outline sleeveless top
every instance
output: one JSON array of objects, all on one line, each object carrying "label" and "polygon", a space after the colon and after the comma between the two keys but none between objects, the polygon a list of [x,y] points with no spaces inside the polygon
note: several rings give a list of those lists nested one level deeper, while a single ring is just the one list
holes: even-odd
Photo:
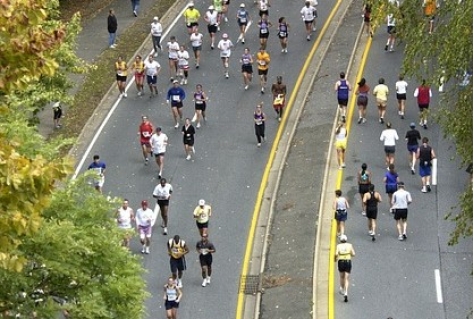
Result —
[{"label": "sleeveless top", "polygon": [[202,91],[200,92],[194,92],[194,96],[195,104],[197,104],[202,105],[206,103],[204,99],[203,93]]},{"label": "sleeveless top", "polygon": [[372,211],[377,210],[378,201],[375,197],[373,190],[371,193],[370,191],[370,198],[366,201],[367,209],[368,210]]},{"label": "sleeveless top", "polygon": [[176,288],[177,287],[170,287],[167,285],[165,285],[167,301],[176,301],[178,296],[178,292]]},{"label": "sleeveless top", "polygon": [[237,13],[238,18],[238,22],[242,23],[246,23],[248,22],[247,19],[247,11],[244,9],[239,9]]},{"label": "sleeveless top", "polygon": [[242,64],[245,65],[251,65],[251,61],[252,57],[251,54],[243,54],[241,60],[242,58]]},{"label": "sleeveless top", "polygon": [[431,153],[432,149],[429,145],[423,144],[420,146],[419,153],[420,151],[420,156],[419,158],[421,167],[422,166],[427,166],[427,163],[429,166],[429,164],[432,159],[432,155]]},{"label": "sleeveless top", "polygon": [[429,87],[425,86],[420,86],[418,89],[418,94],[417,101],[418,99],[418,104],[424,105],[429,104],[430,100],[430,98],[429,91],[430,91]]},{"label": "sleeveless top", "polygon": [[362,170],[360,176],[359,184],[369,184],[370,182],[370,177],[367,170]]},{"label": "sleeveless top", "polygon": [[346,243],[342,243],[337,245],[338,259],[339,260],[351,260],[351,255],[350,244]]},{"label": "sleeveless top", "polygon": [[269,30],[269,28],[268,21],[264,20],[261,20],[259,24],[260,28],[260,34],[268,34]]},{"label": "sleeveless top", "polygon": [[336,199],[336,210],[339,211],[346,211],[347,209],[346,203],[346,199],[344,197],[340,197]]},{"label": "sleeveless top", "polygon": [[339,133],[336,133],[336,141],[341,141],[345,139],[346,139],[346,137],[347,133],[346,128],[342,127],[342,129],[341,127]]},{"label": "sleeveless top", "polygon": [[171,257],[176,258],[174,259],[179,259],[183,257],[182,255],[185,251],[184,246],[185,246],[185,242],[183,240],[179,240],[179,241],[177,244],[173,239],[169,239],[169,244],[171,252]]},{"label": "sleeveless top", "polygon": [[340,80],[340,84],[338,87],[337,94],[337,98],[343,100],[347,100],[349,97],[349,88],[346,80]]},{"label": "sleeveless top", "polygon": [[262,125],[264,124],[263,119],[264,119],[264,115],[263,113],[257,114],[259,113],[254,112],[254,119],[256,120],[255,123],[257,125]]},{"label": "sleeveless top", "polygon": [[119,226],[119,228],[127,228],[127,229],[132,227],[131,222],[131,216],[130,218],[131,212],[131,208],[124,209],[123,207],[120,207],[118,211]]},{"label": "sleeveless top", "polygon": [[286,23],[280,23],[279,26],[279,36],[282,37],[287,37],[288,35],[288,27]]}]

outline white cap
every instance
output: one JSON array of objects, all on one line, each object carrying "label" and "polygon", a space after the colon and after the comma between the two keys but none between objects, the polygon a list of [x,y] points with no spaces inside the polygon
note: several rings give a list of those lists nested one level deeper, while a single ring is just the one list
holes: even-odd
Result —
[{"label": "white cap", "polygon": [[340,235],[339,240],[342,242],[346,242],[347,240],[347,236],[345,234],[341,234],[343,235]]},{"label": "white cap", "polygon": [[55,102],[52,106],[54,108],[56,108],[60,107],[60,102],[58,101],[59,102]]},{"label": "white cap", "polygon": [[227,33],[223,33],[222,37],[224,38],[228,38],[228,34]]},{"label": "white cap", "polygon": [[241,8],[245,8],[245,4],[243,3],[241,3],[240,6]]},{"label": "white cap", "polygon": [[194,5],[193,1],[192,3],[191,1],[188,5],[188,7],[193,7]]},{"label": "white cap", "polygon": [[158,21],[159,19],[156,15],[153,19],[154,21]]},{"label": "white cap", "polygon": [[205,204],[205,200],[204,199],[200,199],[199,202],[199,206],[204,206]]},{"label": "white cap", "polygon": [[210,6],[209,6],[208,10],[214,10],[214,6],[212,5]]}]

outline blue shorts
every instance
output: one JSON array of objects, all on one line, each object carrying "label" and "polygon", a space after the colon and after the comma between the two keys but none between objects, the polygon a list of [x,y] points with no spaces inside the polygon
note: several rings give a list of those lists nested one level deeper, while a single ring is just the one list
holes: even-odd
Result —
[{"label": "blue shorts", "polygon": [[336,210],[335,215],[335,219],[338,221],[346,221],[347,219],[347,210]]},{"label": "blue shorts", "polygon": [[430,176],[432,172],[431,171],[431,166],[426,166],[420,165],[419,169],[419,173],[421,177],[423,177]]},{"label": "blue shorts", "polygon": [[409,153],[416,153],[418,149],[418,145],[407,145],[407,149]]},{"label": "blue shorts", "polygon": [[157,76],[150,76],[148,75],[146,76],[147,80],[147,84],[151,85],[153,84],[154,86],[157,82]]},{"label": "blue shorts", "polygon": [[397,185],[395,184],[387,184],[385,188],[386,188],[386,193],[388,194],[392,194],[397,191]]}]

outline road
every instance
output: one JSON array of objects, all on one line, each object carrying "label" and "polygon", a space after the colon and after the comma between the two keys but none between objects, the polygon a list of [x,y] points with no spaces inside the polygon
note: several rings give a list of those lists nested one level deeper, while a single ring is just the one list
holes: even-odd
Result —
[{"label": "road", "polygon": [[[246,44],[236,44],[230,63],[230,79],[224,79],[218,51],[211,51],[205,28],[201,31],[205,36],[200,70],[192,68],[186,91],[190,95],[195,84],[202,83],[210,98],[207,111],[208,121],[196,134],[196,158],[192,161],[185,160],[180,131],[174,129],[169,107],[165,103],[165,93],[169,86],[167,60],[164,54],[157,59],[163,67],[159,84],[160,96],[152,99],[136,96],[133,87],[128,91],[128,98],[121,101],[92,148],[90,155],[99,154],[107,164],[107,176],[104,193],[127,198],[136,210],[142,198],[153,202],[151,194],[157,182],[157,170],[154,165],[144,166],[136,133],[142,115],[146,114],[156,126],[160,125],[169,138],[170,144],[166,153],[164,175],[173,185],[174,191],[170,207],[169,237],[161,235],[159,227],[155,227],[150,256],[144,256],[143,263],[148,272],[145,276],[151,296],[146,302],[147,318],[164,317],[162,302],[162,286],[169,275],[168,258],[166,252],[166,240],[177,233],[193,247],[199,238],[191,213],[201,197],[213,206],[213,216],[210,223],[210,239],[216,246],[212,285],[202,289],[197,254],[192,250],[187,259],[188,269],[184,277],[184,298],[179,310],[181,318],[228,318],[234,316],[239,275],[249,224],[262,174],[278,123],[271,107],[271,98],[270,94],[260,95],[257,76],[248,92],[244,92],[238,59],[245,46],[249,46],[254,54],[258,48],[258,31],[254,24],[249,31]],[[290,91],[313,43],[306,41],[300,15],[301,3],[289,5],[274,3],[270,9],[271,20],[275,25],[279,16],[284,14],[293,27],[290,32],[289,54],[281,54],[275,27],[272,29],[268,47],[272,60],[269,75],[269,83],[274,82],[277,75],[282,75]],[[265,102],[264,110],[267,114],[267,141],[259,150],[256,146],[252,116],[255,105],[261,101]],[[227,32],[234,42],[237,38],[237,28],[233,19],[238,3],[232,3],[230,10],[231,19],[228,25],[223,25],[221,33]],[[184,23],[181,19],[169,34],[175,35],[180,43],[188,43]],[[331,8],[329,3],[321,3],[319,10],[320,21],[324,20]],[[193,104],[188,96],[184,109],[185,117],[193,117]],[[256,8],[248,1],[247,6],[254,21],[258,17]],[[203,14],[207,6],[199,1],[196,6]],[[140,249],[135,240],[132,245],[133,252],[138,253]]]},{"label": "road", "polygon": [[[396,319],[429,318],[450,319],[467,317],[472,305],[472,240],[462,240],[454,248],[446,245],[454,225],[443,218],[457,203],[457,197],[468,181],[468,176],[452,158],[455,154],[452,142],[443,138],[438,126],[430,121],[428,130],[418,127],[422,135],[428,137],[438,157],[438,184],[431,193],[422,194],[419,174],[411,175],[407,161],[407,153],[404,138],[410,122],[418,123],[418,111],[413,92],[418,85],[415,79],[406,79],[409,84],[406,118],[402,121],[396,114],[395,82],[401,69],[403,54],[401,45],[393,54],[383,50],[386,39],[385,26],[381,27],[374,37],[363,75],[372,89],[376,85],[379,77],[384,77],[391,91],[386,119],[390,121],[400,137],[397,147],[395,163],[401,180],[405,182],[406,188],[413,195],[413,203],[409,208],[407,241],[398,242],[394,219],[388,211],[389,207],[382,180],[385,169],[383,147],[378,138],[384,126],[378,123],[373,97],[369,102],[368,122],[362,125],[357,124],[357,111],[354,112],[348,144],[347,163],[341,188],[348,198],[351,206],[349,219],[347,223],[347,234],[356,251],[349,293],[349,303],[344,303],[335,288],[335,311],[337,319],[354,318],[372,319],[392,317]],[[361,215],[361,205],[357,185],[357,171],[363,162],[367,163],[373,175],[372,179],[384,202],[379,207],[377,240],[373,243],[367,235],[367,219]],[[439,98],[438,87],[433,87],[432,109],[436,109]],[[439,270],[441,283],[438,287],[435,283],[435,270]],[[338,287],[337,270],[334,286]],[[352,75],[358,71],[355,67]]]}]

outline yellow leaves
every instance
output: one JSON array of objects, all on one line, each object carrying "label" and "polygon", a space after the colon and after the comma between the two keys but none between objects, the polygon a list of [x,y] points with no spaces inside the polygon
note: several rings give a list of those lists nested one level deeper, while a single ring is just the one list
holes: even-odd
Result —
[{"label": "yellow leaves", "polygon": [[23,269],[26,260],[22,257],[20,257],[0,252],[0,268],[7,269],[12,271],[21,272]]}]

